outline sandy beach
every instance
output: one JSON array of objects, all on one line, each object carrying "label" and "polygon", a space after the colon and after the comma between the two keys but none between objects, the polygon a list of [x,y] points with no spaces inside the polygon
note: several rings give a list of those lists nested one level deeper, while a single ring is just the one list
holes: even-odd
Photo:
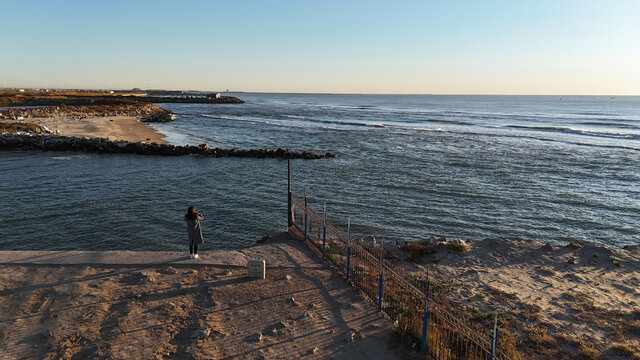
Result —
[{"label": "sandy beach", "polygon": [[99,137],[106,138],[113,140],[123,140],[131,142],[151,142],[161,144],[167,143],[164,139],[164,135],[158,132],[149,126],[141,122],[139,117],[129,116],[109,116],[85,117],[66,116],[62,117],[34,118],[27,118],[23,120],[12,120],[17,121],[33,123],[44,126],[56,134],[66,136],[95,138]]},{"label": "sandy beach", "polygon": [[[203,251],[200,259],[190,261],[184,253],[100,252],[0,252],[0,359],[32,358],[53,359],[74,359],[93,358],[116,359],[130,358],[149,359],[285,359],[293,358],[394,359],[404,356],[389,346],[390,323],[376,312],[374,305],[363,300],[330,269],[325,267],[300,243],[281,234],[277,239],[240,251]],[[268,266],[266,279],[247,279],[245,266],[247,258],[265,258]]]},{"label": "sandy beach", "polygon": [[504,339],[510,336],[528,357],[547,359],[571,359],[575,358],[598,359],[640,359],[640,246],[630,246],[623,249],[613,249],[600,244],[585,242],[576,242],[562,247],[531,240],[489,239],[467,242],[462,246],[457,242],[446,242],[433,239],[413,247],[423,249],[424,255],[417,260],[408,258],[409,248],[390,246],[395,262],[421,276],[425,276],[427,271],[443,285],[439,290],[453,301],[458,303],[470,319],[490,329],[495,313],[499,317]]}]

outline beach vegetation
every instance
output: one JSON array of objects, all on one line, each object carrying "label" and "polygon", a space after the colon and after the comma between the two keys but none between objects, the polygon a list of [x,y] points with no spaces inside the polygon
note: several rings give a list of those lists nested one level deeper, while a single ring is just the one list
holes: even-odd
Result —
[{"label": "beach vegetation", "polygon": [[611,256],[610,259],[613,264],[619,267],[622,265],[621,261],[617,258],[615,256]]},{"label": "beach vegetation", "polygon": [[40,134],[45,132],[43,128],[39,125],[33,123],[25,122],[0,122],[0,133],[11,133],[20,131],[20,132]]},{"label": "beach vegetation", "polygon": [[626,357],[630,359],[639,360],[640,358],[640,345],[637,343],[631,343],[628,342],[624,343],[616,343],[611,346],[611,350],[618,355]]},{"label": "beach vegetation", "polygon": [[491,311],[486,312],[478,311],[473,318],[474,320],[478,320],[493,319],[494,315],[495,317],[495,312]]},{"label": "beach vegetation", "polygon": [[596,349],[595,349],[584,344],[580,347],[579,352],[583,359],[594,360],[599,359],[601,356],[601,352]]},{"label": "beach vegetation", "polygon": [[423,256],[434,253],[436,251],[426,244],[419,242],[413,242],[407,244],[402,248],[406,251],[408,259],[413,262],[419,262]]},{"label": "beach vegetation", "polygon": [[636,321],[631,321],[627,323],[627,330],[628,332],[633,334],[640,335],[640,320],[634,320]]},{"label": "beach vegetation", "polygon": [[550,347],[558,345],[556,339],[548,335],[547,328],[534,326],[527,329],[527,337],[528,341],[532,343],[535,346],[539,346]]},{"label": "beach vegetation", "polygon": [[454,242],[449,242],[448,241],[447,246],[450,250],[458,252],[465,252],[469,250],[468,245],[463,241],[452,241]]},{"label": "beach vegetation", "polygon": [[609,333],[610,336],[614,339],[618,341],[622,341],[625,340],[625,337],[621,330],[617,328],[612,328]]},{"label": "beach vegetation", "polygon": [[541,311],[541,307],[535,304],[522,303],[520,306],[521,309],[520,314],[525,320],[530,320],[528,321],[537,320],[539,317],[539,312]]},{"label": "beach vegetation", "polygon": [[514,294],[508,293],[504,291],[494,287],[490,287],[489,289],[489,293],[497,300],[505,304],[510,304],[517,300],[517,296]]},{"label": "beach vegetation", "polygon": [[483,292],[479,292],[474,294],[467,300],[472,301],[480,300],[486,298],[487,294]]},{"label": "beach vegetation", "polygon": [[498,317],[498,326],[502,328],[505,327],[509,326],[510,322],[508,318],[504,316],[500,316],[502,317]]}]

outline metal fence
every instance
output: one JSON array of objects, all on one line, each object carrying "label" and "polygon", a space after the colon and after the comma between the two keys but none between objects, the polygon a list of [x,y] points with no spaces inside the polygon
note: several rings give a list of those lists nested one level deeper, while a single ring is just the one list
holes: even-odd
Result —
[{"label": "metal fence", "polygon": [[321,215],[307,206],[306,197],[300,199],[290,192],[289,229],[309,246],[317,255],[333,265],[345,278],[347,282],[356,288],[378,305],[378,310],[387,314],[395,324],[394,330],[400,340],[412,345],[425,353],[425,357],[440,359],[493,359],[508,360],[521,358],[514,348],[507,348],[498,341],[497,317],[493,329],[482,329],[453,314],[447,300],[432,291],[435,283],[430,278],[416,279],[385,260],[384,239],[365,245],[362,240],[352,240],[350,234],[350,219],[346,234],[326,220],[326,204]]}]

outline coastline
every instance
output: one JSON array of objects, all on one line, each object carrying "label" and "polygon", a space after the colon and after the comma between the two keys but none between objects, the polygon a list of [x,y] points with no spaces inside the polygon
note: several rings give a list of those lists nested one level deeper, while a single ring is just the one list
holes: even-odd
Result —
[{"label": "coastline", "polygon": [[[231,356],[246,351],[270,358],[292,353],[313,358],[337,357],[348,358],[377,343],[368,358],[395,359],[399,352],[409,357],[411,350],[394,345],[390,324],[375,314],[375,304],[358,297],[336,272],[325,265],[302,243],[283,233],[263,239],[259,245],[237,250],[202,250],[199,260],[189,260],[185,252],[109,251],[0,251],[0,309],[5,316],[0,322],[0,343],[12,351],[36,344],[43,351],[54,351],[58,354],[120,354],[127,341],[125,334],[149,320],[140,314],[170,318],[174,326],[162,331],[147,329],[144,335],[152,338],[152,350],[170,357],[178,348],[196,353],[204,348],[199,345],[210,341],[208,356]],[[529,240],[491,239],[463,242],[440,239],[414,245],[386,246],[387,256],[393,263],[422,278],[428,268],[433,283],[432,291],[458,314],[481,328],[491,329],[494,315],[498,315],[501,340],[511,343],[527,358],[620,358],[621,350],[639,356],[640,317],[640,246],[612,249],[600,244],[582,242],[560,247]],[[264,283],[245,278],[247,260],[266,259],[267,279]],[[353,319],[342,325],[317,301],[308,299],[315,287],[321,292],[340,290],[337,296],[312,295]],[[63,293],[72,304],[90,304],[64,317],[58,316],[65,306],[59,299]],[[225,313],[224,318],[205,315],[206,321],[190,318],[184,312]],[[204,326],[213,334],[197,341],[188,336]],[[17,325],[35,328],[7,335],[7,326]],[[280,321],[292,325],[285,334],[272,329]],[[258,306],[236,310],[237,306],[253,297]],[[274,307],[282,307],[282,320],[266,314]],[[356,334],[356,340],[345,345],[340,340],[350,332]],[[103,323],[91,325],[86,321],[87,314],[99,317]],[[63,291],[66,283],[83,282],[82,286]],[[294,285],[298,275],[313,282]],[[376,323],[375,328],[355,320],[363,318]],[[79,333],[69,330],[72,323],[79,323]],[[345,293],[353,293],[346,303],[343,298]],[[324,289],[326,281],[330,281],[332,290]],[[24,299],[24,304],[15,306],[16,299]],[[13,322],[21,316],[27,317],[18,324]],[[250,340],[258,332],[262,340]],[[103,305],[95,306],[89,301],[97,301]],[[288,341],[295,337],[295,347]]]},{"label": "coastline", "polygon": [[37,118],[30,118],[10,121],[26,123],[27,122],[36,124],[45,127],[55,134],[63,136],[86,138],[106,138],[110,140],[134,142],[149,142],[159,144],[169,144],[164,140],[165,135],[154,129],[150,126],[141,121],[141,117],[131,116],[119,116],[93,117],[89,116],[85,117],[65,116],[61,117]]}]

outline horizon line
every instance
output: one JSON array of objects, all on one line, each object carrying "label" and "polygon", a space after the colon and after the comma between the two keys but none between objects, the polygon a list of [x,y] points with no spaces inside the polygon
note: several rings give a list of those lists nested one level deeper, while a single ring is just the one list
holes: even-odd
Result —
[{"label": "horizon line", "polygon": [[[587,96],[620,97],[638,97],[640,94],[572,94],[552,93],[548,94],[536,93],[527,94],[529,93],[377,93],[323,92],[290,92],[286,91],[282,92],[270,91],[254,91],[232,90],[226,91],[212,90],[186,89],[167,88],[169,89],[155,88],[144,89],[138,88],[143,91],[151,91],[155,90],[170,91],[188,91],[224,93],[238,93],[261,94],[280,94],[303,95],[373,95],[396,96],[405,96],[409,95],[422,96]],[[0,87],[0,90],[32,89],[81,90],[87,90],[96,91],[101,90],[108,91],[112,90],[123,91],[129,91],[135,88],[95,88],[89,87],[85,88],[57,87]]]}]

